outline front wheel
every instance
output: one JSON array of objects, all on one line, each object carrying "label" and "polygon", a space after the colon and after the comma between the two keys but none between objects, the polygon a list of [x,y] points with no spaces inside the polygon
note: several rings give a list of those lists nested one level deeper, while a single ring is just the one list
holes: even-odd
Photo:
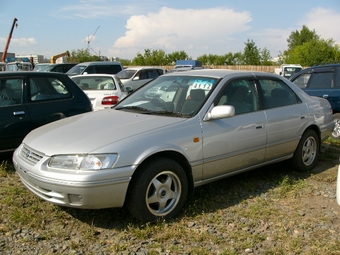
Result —
[{"label": "front wheel", "polygon": [[292,163],[294,168],[301,171],[308,171],[312,169],[315,165],[316,164],[319,153],[319,139],[315,131],[313,130],[307,130],[303,135],[300,141],[292,159]]},{"label": "front wheel", "polygon": [[159,158],[148,163],[141,168],[133,177],[129,187],[127,201],[127,207],[130,213],[136,218],[144,222],[151,222],[160,219],[169,219],[175,217],[182,208],[187,198],[188,192],[188,185],[187,177],[182,167],[176,162],[170,159],[164,158]]},{"label": "front wheel", "polygon": [[336,113],[335,115],[334,113],[334,124],[335,122],[334,128],[332,134],[332,138],[335,139],[340,139],[340,113]]}]

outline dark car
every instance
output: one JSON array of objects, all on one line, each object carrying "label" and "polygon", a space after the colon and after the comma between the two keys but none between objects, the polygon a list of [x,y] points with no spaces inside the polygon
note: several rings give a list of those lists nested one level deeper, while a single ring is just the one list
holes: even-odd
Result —
[{"label": "dark car", "polygon": [[76,65],[70,69],[67,73],[70,76],[84,74],[93,74],[97,73],[108,74],[116,74],[122,70],[123,70],[123,66],[122,66],[121,62],[116,61],[110,62],[112,61],[95,61],[93,62],[83,62]]},{"label": "dark car", "polygon": [[83,113],[92,111],[92,106],[88,97],[66,74],[51,72],[0,72],[0,152],[13,151],[20,144],[22,140],[31,130],[48,123],[67,117]]},{"label": "dark car", "polygon": [[333,138],[338,139],[340,138],[340,64],[330,64],[328,65],[314,66],[303,70],[296,74],[292,76],[290,80],[303,90],[308,94],[312,96],[322,97],[328,100],[331,104],[334,116],[335,126],[332,135]]}]

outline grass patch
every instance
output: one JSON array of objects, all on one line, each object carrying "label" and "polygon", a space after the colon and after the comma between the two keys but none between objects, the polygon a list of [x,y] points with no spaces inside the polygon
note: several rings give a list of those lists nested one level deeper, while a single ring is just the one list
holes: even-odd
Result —
[{"label": "grass patch", "polygon": [[[340,150],[340,141],[328,139],[326,151],[320,155],[320,164],[325,165],[317,173],[301,173],[292,171],[283,164],[277,164],[214,182],[197,188],[178,218],[171,221],[141,224],[126,213],[125,209],[81,210],[56,206],[40,199],[23,186],[10,161],[3,161],[0,165],[0,201],[1,207],[0,234],[11,238],[25,247],[37,247],[35,236],[39,233],[41,247],[35,253],[51,254],[51,244],[59,243],[59,248],[52,254],[98,254],[101,251],[111,254],[123,254],[136,253],[153,255],[164,254],[214,254],[231,255],[251,253],[258,254],[339,254],[340,246],[337,236],[340,226],[340,209],[333,206],[334,198],[314,195],[323,187],[334,185],[337,175],[334,169],[337,163]],[[0,251],[9,252],[11,247],[3,246]]]}]

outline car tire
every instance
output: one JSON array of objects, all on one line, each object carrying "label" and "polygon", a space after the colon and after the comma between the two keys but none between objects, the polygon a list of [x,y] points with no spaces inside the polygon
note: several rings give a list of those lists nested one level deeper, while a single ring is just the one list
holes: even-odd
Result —
[{"label": "car tire", "polygon": [[334,127],[332,134],[332,138],[335,139],[340,139],[340,113],[337,113],[333,115],[334,119],[335,126]]},{"label": "car tire", "polygon": [[158,158],[147,163],[139,169],[132,178],[129,188],[128,193],[126,206],[129,211],[134,217],[143,222],[151,222],[163,219],[167,220],[176,216],[182,208],[188,196],[188,182],[187,177],[182,167],[176,161],[166,158]]},{"label": "car tire", "polygon": [[310,129],[305,132],[302,136],[299,143],[297,148],[291,161],[292,165],[296,170],[303,171],[310,171],[315,165],[317,161],[317,159],[319,155],[319,150],[320,144],[318,136],[315,131]]}]

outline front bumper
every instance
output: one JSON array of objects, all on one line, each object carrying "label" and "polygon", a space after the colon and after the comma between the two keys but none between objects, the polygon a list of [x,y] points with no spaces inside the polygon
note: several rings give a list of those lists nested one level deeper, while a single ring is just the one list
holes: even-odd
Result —
[{"label": "front bumper", "polygon": [[118,207],[123,207],[130,179],[135,168],[132,166],[116,169],[111,169],[95,171],[80,171],[72,170],[56,172],[46,168],[49,157],[44,156],[35,164],[26,160],[20,151],[23,146],[21,146],[13,153],[13,164],[23,184],[36,195],[49,202],[62,206],[75,207],[87,209],[96,209]]}]

